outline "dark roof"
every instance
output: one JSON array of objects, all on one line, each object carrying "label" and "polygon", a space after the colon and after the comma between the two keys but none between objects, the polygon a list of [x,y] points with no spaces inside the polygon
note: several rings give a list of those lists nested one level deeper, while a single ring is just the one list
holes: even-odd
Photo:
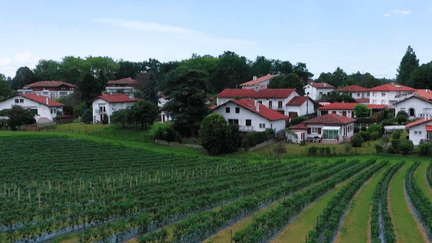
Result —
[{"label": "dark roof", "polygon": [[296,96],[294,97],[290,100],[290,101],[286,103],[286,106],[299,106],[303,104],[305,101],[306,103],[307,97],[303,96]]},{"label": "dark roof", "polygon": [[220,98],[232,98],[236,97],[245,98],[287,98],[291,93],[295,91],[295,89],[262,89],[256,92],[255,90],[251,89],[225,89],[215,97]]},{"label": "dark roof", "polygon": [[399,84],[382,84],[384,85],[377,86],[369,89],[369,91],[411,91],[415,92],[416,90],[416,89],[406,86]]},{"label": "dark roof", "polygon": [[76,85],[68,83],[61,81],[40,81],[30,84],[23,86],[26,87],[57,87],[63,85],[65,85],[71,87],[77,87]]},{"label": "dark roof", "polygon": [[108,81],[107,85],[118,84],[129,84],[134,85],[139,83],[135,80],[131,78],[121,78],[123,79],[113,80]]},{"label": "dark roof", "polygon": [[330,113],[332,114],[328,114],[314,118],[311,119],[303,122],[303,123],[308,124],[322,124],[341,125],[345,125],[353,122],[357,120],[355,119],[354,119],[342,116],[338,116],[337,114]]}]

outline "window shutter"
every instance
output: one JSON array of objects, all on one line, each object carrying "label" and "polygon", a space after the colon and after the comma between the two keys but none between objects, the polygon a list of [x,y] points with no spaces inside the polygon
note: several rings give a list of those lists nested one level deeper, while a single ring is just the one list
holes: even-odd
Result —
[{"label": "window shutter", "polygon": [[321,134],[321,128],[318,128],[318,134]]},{"label": "window shutter", "polygon": [[311,128],[308,128],[307,130],[308,134],[311,134]]}]

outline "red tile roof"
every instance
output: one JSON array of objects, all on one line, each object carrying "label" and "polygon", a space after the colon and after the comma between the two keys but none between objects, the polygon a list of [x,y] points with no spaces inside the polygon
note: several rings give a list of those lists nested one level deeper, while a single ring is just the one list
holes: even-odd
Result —
[{"label": "red tile roof", "polygon": [[325,114],[327,115],[317,117],[303,122],[305,124],[326,124],[345,125],[353,122],[357,120],[355,119],[354,119],[342,116],[342,117],[332,113],[330,114]]},{"label": "red tile roof", "polygon": [[369,91],[414,91],[415,93],[416,89],[406,86],[399,84],[382,84],[384,85],[377,86],[369,89]]},{"label": "red tile roof", "polygon": [[305,100],[308,99],[304,96],[297,96],[293,97],[290,101],[286,103],[286,106],[299,106],[303,104],[303,103],[307,101]]},{"label": "red tile roof", "polygon": [[432,91],[429,89],[419,89],[414,93],[417,95],[427,99],[432,99]]},{"label": "red tile roof", "polygon": [[406,127],[407,129],[421,124],[432,121],[432,117],[428,117],[430,118],[423,118],[414,122],[407,124]]},{"label": "red tile roof", "polygon": [[305,124],[303,123],[299,123],[299,124],[291,126],[290,129],[295,130],[307,130],[307,128]]},{"label": "red tile roof", "polygon": [[[322,110],[353,110],[355,106],[359,104],[360,103],[340,103],[334,102],[336,103],[332,103],[319,108],[317,109]],[[386,105],[382,105],[368,104],[367,106],[371,109],[380,109],[385,108],[388,106]]]},{"label": "red tile roof", "polygon": [[385,105],[371,104],[366,105],[371,109],[383,109],[388,107],[389,106]]},{"label": "red tile roof", "polygon": [[327,83],[324,83],[312,82],[309,84],[318,89],[323,88],[334,88],[334,86]]},{"label": "red tile roof", "polygon": [[45,97],[36,95],[37,94],[23,94],[21,96],[29,99],[41,104],[45,105],[49,107],[60,107],[65,105],[61,103]]},{"label": "red tile roof", "polygon": [[280,120],[285,120],[290,118],[280,113],[261,104],[259,104],[259,113],[256,109],[255,101],[250,99],[244,99],[240,100],[232,100],[230,101],[249,110],[271,121]]},{"label": "red tile roof", "polygon": [[430,100],[426,98],[415,94],[415,95],[409,97],[394,104],[396,105],[405,101],[409,99],[411,99],[416,98],[432,104],[432,100]]},{"label": "red tile roof", "polygon": [[276,76],[277,76],[277,74],[271,75],[273,74],[268,74],[265,76],[263,76],[252,80],[244,83],[240,84],[240,86],[251,86],[261,82],[264,81],[268,80]]},{"label": "red tile roof", "polygon": [[220,98],[232,98],[236,97],[245,98],[287,98],[291,93],[295,91],[295,89],[262,89],[257,92],[255,90],[251,89],[225,89],[215,97]]},{"label": "red tile roof", "polygon": [[348,86],[334,90],[337,92],[366,92],[370,91],[366,88],[356,85],[350,85]]},{"label": "red tile roof", "polygon": [[57,87],[63,85],[65,85],[71,87],[77,87],[76,85],[68,83],[61,81],[40,81],[30,84],[24,86],[27,87]]},{"label": "red tile roof", "polygon": [[370,99],[368,98],[357,98],[359,99],[355,99],[357,103],[369,103],[370,101]]},{"label": "red tile roof", "polygon": [[131,78],[123,78],[121,79],[115,80],[111,80],[107,83],[108,85],[123,84],[129,84],[134,85],[139,83],[135,80]]},{"label": "red tile roof", "polygon": [[130,99],[128,95],[122,94],[111,94],[113,95],[102,94],[94,99],[94,100],[99,99],[105,100],[106,102],[111,103],[119,103],[134,102],[138,102],[139,100],[138,98]]}]

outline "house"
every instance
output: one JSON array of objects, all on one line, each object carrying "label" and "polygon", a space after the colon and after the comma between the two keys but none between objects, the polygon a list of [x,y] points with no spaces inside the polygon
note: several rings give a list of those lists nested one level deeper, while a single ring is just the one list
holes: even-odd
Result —
[{"label": "house", "polygon": [[231,100],[220,105],[213,109],[213,112],[217,113],[221,115],[231,124],[235,124],[239,126],[239,130],[243,132],[262,131],[269,128],[277,132],[285,129],[286,119],[287,121],[288,117],[272,109],[268,108],[264,105],[255,100],[249,99],[242,99],[238,100]]},{"label": "house", "polygon": [[289,141],[293,143],[301,143],[302,141],[306,141],[307,128],[306,125],[307,124],[301,123],[294,125],[289,128],[290,132],[286,132],[287,141]]},{"label": "house", "polygon": [[407,98],[414,95],[416,89],[399,84],[382,84],[384,85],[377,86],[369,89],[370,95],[370,104],[382,104],[387,105],[391,108],[394,108],[394,104]]},{"label": "house", "polygon": [[304,86],[305,93],[315,101],[321,99],[322,95],[326,95],[334,90],[334,86],[331,85],[327,83],[321,83],[313,82],[313,81]]},{"label": "house", "polygon": [[243,88],[241,89],[253,89],[257,90],[266,89],[269,83],[272,78],[277,76],[277,74],[267,74],[267,75],[257,78],[257,76],[253,76],[253,79],[250,81],[241,84],[239,85]]},{"label": "house", "polygon": [[66,97],[71,94],[74,93],[77,87],[76,85],[68,83],[61,81],[41,81],[26,85],[22,88],[24,89],[18,89],[17,92],[19,94],[37,94],[35,95],[46,97],[50,99],[55,99],[63,97]]},{"label": "house", "polygon": [[321,116],[302,122],[307,129],[304,138],[308,141],[319,141],[323,143],[338,143],[350,140],[354,133],[354,125],[355,119],[343,116],[339,116],[333,113]]},{"label": "house", "polygon": [[134,104],[140,100],[136,98],[131,99],[128,95],[124,94],[115,94],[109,95],[105,94],[101,94],[101,95],[95,98],[92,103],[93,111],[93,123],[98,123],[103,121],[105,116],[108,120],[108,123],[110,123],[110,118],[112,114],[116,111],[125,109],[129,108]]},{"label": "house", "polygon": [[307,115],[309,114],[313,114],[315,111],[314,104],[313,100],[309,97],[305,96],[296,96],[286,103],[286,109],[284,109],[288,112],[285,114],[291,118],[294,117]]},{"label": "house", "polygon": [[411,140],[415,146],[420,144],[420,142],[427,141],[432,141],[432,116],[429,115],[417,121],[407,124],[405,128],[409,130],[409,140]]},{"label": "house", "polygon": [[286,104],[293,98],[300,95],[293,89],[262,89],[257,91],[253,89],[225,89],[216,96],[217,100],[217,107],[231,100],[238,99],[253,99],[264,105],[268,108],[275,110],[281,113],[281,114],[288,115],[288,112]]},{"label": "house", "polygon": [[369,98],[370,96],[369,89],[356,85],[350,85],[345,87],[337,89],[334,91],[341,94],[346,93],[344,92],[351,94],[349,95],[353,98],[359,103],[365,104],[365,103],[369,104]]},{"label": "house", "polygon": [[134,98],[134,94],[138,89],[139,91],[139,85],[138,81],[131,78],[123,78],[121,79],[108,81],[106,89],[107,93],[110,94],[122,93],[127,95],[132,99]]},{"label": "house", "polygon": [[432,115],[432,100],[427,99],[421,96],[415,95],[398,102],[394,104],[395,112],[396,115],[400,111],[404,111],[408,114],[410,118],[423,117],[424,117],[428,115]]},{"label": "house", "polygon": [[415,91],[415,95],[425,98],[425,99],[432,100],[432,91],[429,89],[418,89]]},{"label": "house", "polygon": [[[158,93],[159,98],[158,103],[158,108],[161,110],[164,105],[168,102],[168,97],[166,96],[161,92]],[[172,117],[165,112],[166,111],[161,111],[160,116],[161,122],[166,122],[172,120]]]},{"label": "house", "polygon": [[21,106],[26,109],[29,109],[34,112],[35,116],[36,123],[46,123],[54,121],[55,117],[59,114],[63,114],[63,104],[48,98],[34,94],[22,94],[20,95],[16,95],[12,97],[4,99],[5,100],[0,101],[0,110],[11,109],[15,105]]},{"label": "house", "polygon": [[[317,116],[322,116],[328,114],[337,114],[337,115],[351,118],[355,118],[354,109],[355,106],[359,104],[360,103],[341,103],[335,102],[318,108]],[[388,107],[385,105],[377,105],[370,104],[366,105],[371,109],[371,115],[378,111],[379,111],[384,109]]]}]

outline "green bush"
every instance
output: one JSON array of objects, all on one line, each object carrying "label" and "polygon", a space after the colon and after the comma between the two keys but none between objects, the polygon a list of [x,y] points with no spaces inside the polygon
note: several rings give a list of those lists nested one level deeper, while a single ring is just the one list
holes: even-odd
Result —
[{"label": "green bush", "polygon": [[295,117],[291,119],[291,125],[295,125],[307,120],[307,118],[303,116],[298,116],[300,117]]},{"label": "green bush", "polygon": [[374,131],[370,133],[370,136],[371,140],[376,140],[380,138],[381,136],[379,132],[378,131]]},{"label": "green bush", "polygon": [[401,116],[405,116],[406,118],[409,117],[407,113],[405,111],[401,110],[397,113],[396,117]]},{"label": "green bush", "polygon": [[383,153],[384,152],[384,148],[382,144],[379,143],[375,145],[376,153]]},{"label": "green bush", "polygon": [[403,130],[397,130],[395,131],[394,131],[392,135],[392,139],[395,140],[396,138],[396,140],[400,139],[401,136],[403,132]]},{"label": "green bush", "polygon": [[93,121],[93,110],[92,108],[88,108],[84,110],[82,114],[81,121],[84,123],[92,123]]},{"label": "green bush", "polygon": [[360,130],[360,128],[356,126],[354,128],[354,133],[358,133]]},{"label": "green bush", "polygon": [[403,115],[398,115],[396,118],[396,122],[400,124],[404,123],[404,122],[408,121],[408,120],[407,116]]},{"label": "green bush", "polygon": [[363,142],[369,141],[371,138],[371,137],[370,133],[365,131],[362,131],[358,133],[362,138],[363,140]]},{"label": "green bush", "polygon": [[380,124],[373,124],[368,127],[367,132],[371,133],[371,136],[373,132],[377,132],[379,137],[381,137],[383,135],[384,131],[384,127]]},{"label": "green bush", "polygon": [[396,153],[396,149],[392,146],[389,146],[386,151],[387,153],[391,154],[395,154]]},{"label": "green bush", "polygon": [[253,132],[247,135],[245,145],[249,148],[261,143],[262,143],[274,137],[274,133],[273,130],[269,129],[264,130],[266,131],[260,132]]},{"label": "green bush", "polygon": [[398,149],[403,155],[407,155],[408,154],[413,150],[414,146],[412,141],[410,140],[406,140],[402,142],[401,141],[398,147]]},{"label": "green bush", "polygon": [[318,147],[314,146],[312,146],[307,149],[307,154],[311,156],[317,155],[318,151]]},{"label": "green bush", "polygon": [[359,133],[356,134],[352,137],[351,142],[350,141],[352,147],[361,147],[363,142],[363,138],[361,134]]},{"label": "green bush", "polygon": [[420,143],[419,148],[419,155],[424,156],[432,156],[432,143],[430,142],[422,142],[424,143]]},{"label": "green bush", "polygon": [[181,143],[182,141],[182,139],[180,135],[170,126],[166,126],[162,127],[158,127],[154,133],[154,139],[164,140],[168,142],[177,142]]}]

